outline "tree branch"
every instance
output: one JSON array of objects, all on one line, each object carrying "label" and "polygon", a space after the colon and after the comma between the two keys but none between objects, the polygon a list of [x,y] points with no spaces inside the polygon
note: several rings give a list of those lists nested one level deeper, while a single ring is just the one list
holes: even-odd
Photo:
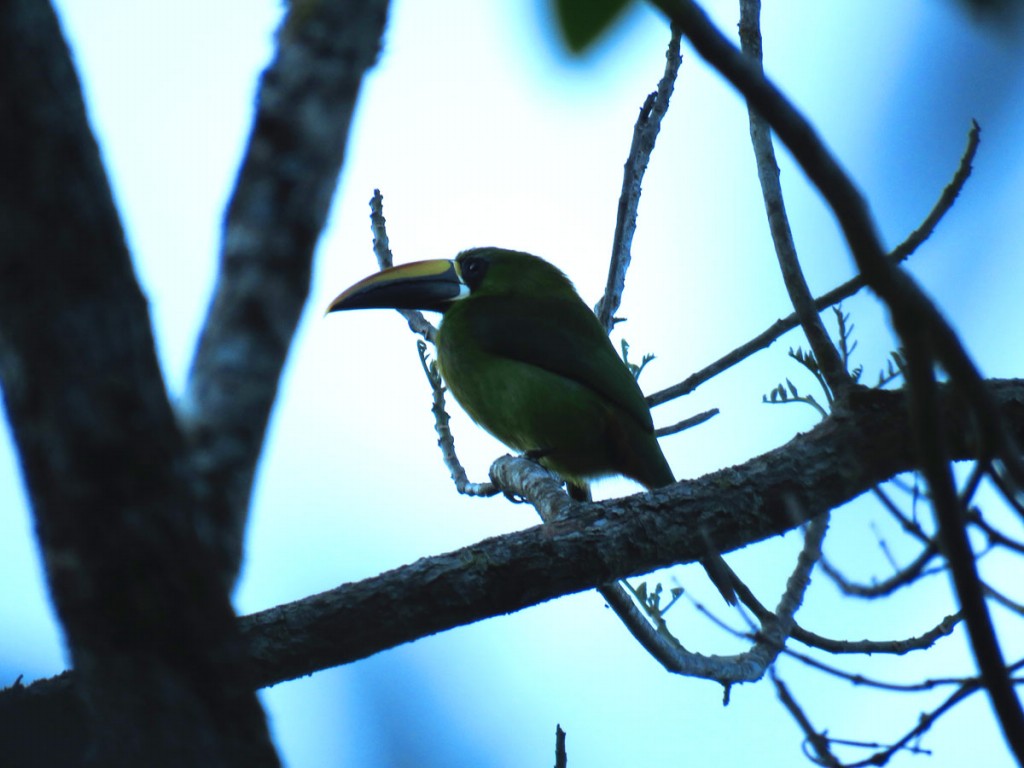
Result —
[{"label": "tree branch", "polygon": [[51,595],[62,625],[89,721],[94,760],[102,765],[150,765],[269,766],[278,764],[259,703],[238,673],[239,640],[232,607],[201,523],[212,507],[194,475],[164,387],[154,347],[146,301],[138,285],[71,60],[53,10],[44,0],[13,0],[0,15],[0,240],[0,381],[36,523]]},{"label": "tree branch", "polygon": [[[841,408],[810,432],[773,451],[740,465],[651,493],[551,512],[556,522],[484,541],[450,554],[434,556],[372,578],[243,618],[243,631],[250,640],[254,683],[262,686],[348,662],[427,635],[672,564],[697,560],[709,542],[723,553],[782,532],[835,507],[914,464],[903,393],[854,390],[851,408]],[[1018,436],[1024,434],[1024,380],[990,381],[989,389]],[[968,458],[975,449],[965,441],[966,432],[951,392],[943,387],[943,413],[954,458]],[[495,463],[498,475],[511,464],[531,467],[548,478],[554,503],[569,503],[549,474],[527,461],[509,458]],[[516,487],[512,478],[495,477],[502,487]],[[380,604],[396,605],[395,610],[379,611]]]},{"label": "tree branch", "polygon": [[681,61],[679,31],[673,28],[667,49],[665,70],[656,91],[648,96],[641,108],[634,130],[630,150],[624,165],[623,180],[618,206],[609,270],[604,293],[594,311],[608,334],[615,322],[614,314],[620,306],[626,275],[631,259],[631,246],[636,227],[637,212],[642,189],[642,181],[659,132],[662,120],[667,112]]},{"label": "tree branch", "polygon": [[952,475],[946,435],[943,426],[929,341],[918,328],[916,337],[907,337],[908,380],[915,384],[909,395],[910,419],[922,473],[925,477],[938,524],[941,547],[949,566],[978,668],[1007,741],[1019,764],[1024,765],[1024,712],[1018,699],[987,607],[974,553],[967,536],[964,509],[960,503]]},{"label": "tree branch", "polygon": [[[251,685],[262,687],[363,658],[399,644],[632,575],[699,558],[705,551],[706,537],[723,552],[783,532],[854,497],[914,464],[904,393],[856,390],[849,402],[808,433],[746,464],[646,494],[568,509],[568,500],[551,476],[532,462],[510,457],[496,462],[494,470],[504,488],[520,482],[550,483],[553,523],[487,540],[452,553],[433,556],[371,578],[239,619],[248,648],[244,662]],[[1000,380],[987,383],[1001,414],[1018,438],[1024,435],[1024,380]],[[952,458],[969,458],[978,448],[968,443],[959,401],[947,385],[939,389]],[[71,675],[56,681],[39,681],[25,690],[46,689],[52,728],[59,729],[72,692]],[[17,691],[0,692],[0,713],[11,712],[14,719],[22,711],[10,704]],[[508,472],[521,470],[527,474],[518,480]],[[19,720],[10,719],[11,732],[17,732]],[[803,639],[798,626],[793,637]]]},{"label": "tree branch", "polygon": [[794,628],[792,637],[805,645],[834,654],[874,654],[878,653],[902,655],[912,651],[930,648],[938,639],[950,635],[963,618],[959,613],[945,617],[935,626],[918,636],[893,640],[837,640],[819,635],[799,626]]},{"label": "tree branch", "polygon": [[307,296],[314,248],[327,216],[342,163],[349,127],[363,77],[376,60],[387,14],[388,0],[327,0],[315,3],[293,3],[278,35],[277,53],[260,81],[254,125],[235,188],[226,212],[220,268],[211,305],[194,357],[180,417],[191,442],[194,463],[203,478],[224,497],[220,515],[212,522],[220,539],[229,582],[237,573],[252,481],[282,369]]},{"label": "tree branch", "polygon": [[[768,123],[748,100],[748,114],[751,140],[771,235],[785,284],[792,304],[829,390],[829,397],[842,397],[853,383],[815,308],[814,300],[800,266],[785,207],[777,163]],[[760,28],[760,0],[741,0],[740,39],[743,50],[763,76],[762,43]]]},{"label": "tree branch", "polygon": [[[909,351],[917,343],[910,381],[914,426],[923,428],[936,413],[932,407],[935,362],[940,363],[960,391],[972,419],[971,433],[978,437],[985,457],[997,459],[1013,494],[1020,494],[1024,484],[1024,465],[1015,441],[1007,432],[979,374],[954,332],[916,283],[906,273],[888,263],[868,205],[852,181],[828,151],[808,121],[789,103],[778,89],[718,31],[698,5],[687,0],[656,0],[656,4],[682,29],[699,53],[730,81],[768,121],[832,209],[864,280],[891,311],[895,329]],[[968,552],[955,492],[947,493],[952,487],[946,456],[918,432],[915,437],[922,467],[927,477],[943,541],[959,552],[949,556],[956,586],[970,630],[975,654],[1007,741],[1020,763],[1024,764],[1024,714],[1010,686],[982,599],[975,601],[980,585],[969,585],[967,575],[974,569],[973,554],[958,572],[957,560]]]},{"label": "tree branch", "polygon": [[827,575],[844,595],[872,599],[893,593],[898,589],[913,583],[927,573],[943,570],[944,566],[931,571],[926,571],[925,566],[939,555],[938,546],[933,542],[929,542],[909,565],[899,570],[891,576],[879,582],[868,585],[851,582],[826,559],[821,562],[822,571]]},{"label": "tree branch", "polygon": [[813,751],[813,755],[808,753],[805,746],[805,754],[817,764],[831,768],[843,768],[841,763],[831,751],[829,740],[825,733],[819,733],[813,726],[801,707],[792,696],[787,687],[773,670],[772,677],[779,700],[789,712],[804,733],[806,743]]},{"label": "tree branch", "polygon": [[[679,383],[648,396],[646,401],[652,407],[688,394],[704,383],[770,345],[784,334],[800,325],[796,312],[785,318],[778,320],[755,337],[713,363],[696,372]],[[976,121],[969,132],[967,145],[953,177],[944,189],[926,218],[903,242],[888,254],[887,259],[895,265],[904,261],[928,238],[952,206],[970,175],[974,158],[980,142],[980,129]],[[858,275],[815,299],[815,308],[819,312],[852,296],[866,286],[862,275]]]},{"label": "tree branch", "polygon": [[[383,213],[383,197],[379,189],[375,189],[370,202],[371,214],[371,228],[373,235],[373,248],[380,271],[393,266],[393,258],[386,229],[386,220]],[[397,311],[407,322],[411,331],[421,336],[430,343],[434,343],[437,330],[425,317],[421,311],[398,309]]]},{"label": "tree branch", "polygon": [[769,123],[831,208],[865,282],[891,310],[897,333],[902,337],[917,327],[927,328],[931,347],[937,360],[959,387],[976,420],[974,430],[983,442],[985,456],[996,459],[1012,493],[1021,494],[1024,487],[1024,461],[1016,444],[1003,428],[994,405],[988,398],[983,380],[952,329],[912,278],[888,262],[867,203],[853,182],[829,152],[813,127],[747,57],[735,48],[716,28],[700,7],[691,0],[652,0],[672,22],[681,28],[699,54],[715,67],[758,111]]}]

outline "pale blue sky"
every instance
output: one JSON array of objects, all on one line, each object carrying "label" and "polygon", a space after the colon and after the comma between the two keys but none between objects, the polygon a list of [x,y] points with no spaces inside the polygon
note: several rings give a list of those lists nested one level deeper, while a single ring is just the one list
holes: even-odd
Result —
[{"label": "pale blue sky", "polygon": [[[622,168],[637,110],[661,74],[667,29],[655,14],[641,8],[585,62],[568,62],[549,39],[539,3],[398,0],[393,7],[380,62],[365,84],[330,222],[320,245],[310,304],[290,358],[257,482],[246,566],[237,596],[240,611],[255,611],[536,522],[528,507],[457,497],[440,460],[414,342],[398,316],[380,311],[321,317],[329,298],[374,269],[366,205],[375,186],[382,190],[396,260],[448,257],[469,246],[499,245],[533,251],[561,265],[591,304],[603,285]],[[288,766],[517,766],[550,764],[556,722],[568,730],[571,765],[798,765],[800,736],[766,684],[737,688],[727,709],[712,684],[671,677],[642,652],[591,592],[430,638],[263,693],[277,741]],[[887,241],[894,245],[923,218],[956,167],[972,117],[984,128],[974,177],[957,206],[910,265],[958,327],[987,375],[1020,376],[1024,367],[1020,326],[1024,96],[1019,43],[971,26],[953,3],[928,0],[765,3],[765,67],[806,112],[868,195]],[[170,389],[179,394],[213,279],[223,210],[244,145],[258,74],[268,61],[281,5],[273,0],[154,4],[115,0],[64,0],[59,3],[151,311]],[[748,140],[745,107],[687,48],[677,90],[645,183],[621,328],[636,354],[657,354],[640,382],[650,392],[681,379],[790,312],[767,234]],[[699,429],[663,442],[678,476],[695,476],[751,457],[814,425],[811,409],[764,407],[760,397],[787,376],[807,391],[813,386],[784,353],[801,340],[795,334],[683,400],[654,410],[659,425],[714,406],[723,414]],[[0,443],[0,574],[7,588],[0,595],[0,684],[57,673],[64,665],[59,637],[49,613],[15,460],[6,436]],[[837,602],[832,586],[819,577],[802,614],[809,626],[851,638],[919,633],[948,611],[948,586],[941,578],[884,609]],[[813,290],[820,293],[851,274],[851,261],[817,195],[780,151],[794,234]],[[862,721],[911,723],[921,705],[827,682],[781,665],[818,724],[858,735]],[[927,740],[941,764],[1010,765],[982,698],[976,697]],[[885,572],[866,507],[837,515],[829,547],[836,560],[864,579]],[[797,543],[793,535],[729,556],[731,564],[772,603]],[[865,296],[848,304],[858,328],[859,361],[875,371],[891,346],[883,313]],[[459,452],[476,480],[503,449],[457,412],[453,420]],[[736,644],[683,605],[675,618],[688,647],[726,653]],[[662,577],[714,602],[700,569],[683,568]],[[948,675],[967,670],[960,637],[947,640]],[[722,29],[735,31],[736,2],[710,4]],[[907,660],[882,661],[877,675],[909,675]],[[628,485],[612,483],[607,494],[631,492]],[[977,741],[957,738],[968,727]]]}]

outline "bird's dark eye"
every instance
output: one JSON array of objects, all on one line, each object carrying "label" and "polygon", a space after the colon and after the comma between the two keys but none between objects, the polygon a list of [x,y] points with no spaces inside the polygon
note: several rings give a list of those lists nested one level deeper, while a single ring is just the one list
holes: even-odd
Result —
[{"label": "bird's dark eye", "polygon": [[486,272],[487,266],[487,262],[485,258],[474,256],[462,258],[460,265],[460,270],[462,278],[466,285],[472,290],[479,286]]}]

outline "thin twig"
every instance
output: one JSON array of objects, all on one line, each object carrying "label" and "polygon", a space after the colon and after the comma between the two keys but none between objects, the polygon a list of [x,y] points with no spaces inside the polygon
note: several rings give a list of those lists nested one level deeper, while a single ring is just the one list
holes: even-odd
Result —
[{"label": "thin twig", "polygon": [[606,332],[610,332],[614,322],[614,315],[620,305],[627,271],[631,260],[631,245],[636,226],[637,211],[641,192],[642,181],[660,129],[661,122],[667,111],[681,61],[679,30],[673,27],[666,55],[665,69],[656,91],[648,96],[643,105],[634,128],[632,143],[624,168],[622,189],[620,195],[605,293],[594,310]]},{"label": "thin twig", "polygon": [[967,536],[962,507],[953,480],[945,433],[942,427],[932,355],[932,336],[917,328],[903,328],[906,343],[907,377],[911,385],[909,401],[912,431],[923,474],[926,479],[939,530],[939,536],[969,633],[970,643],[982,677],[1008,744],[1020,763],[1024,764],[1024,713],[1014,690],[984,596],[973,551]]},{"label": "thin twig", "polygon": [[[955,691],[937,707],[929,712],[923,713],[919,718],[917,724],[900,739],[885,749],[865,759],[847,765],[847,768],[867,768],[867,766],[883,766],[898,752],[904,750],[917,750],[907,746],[912,742],[918,741],[922,735],[928,731],[942,715],[950,711],[958,704],[972,694],[984,688],[978,678],[972,678],[965,681],[963,685]],[[1018,662],[1012,667],[1015,671],[1020,669],[1022,662]]]},{"label": "thin twig", "polygon": [[[784,334],[799,326],[798,316],[794,313],[777,321],[746,343],[677,384],[648,396],[646,401],[652,407],[688,394],[704,383],[768,346]],[[980,129],[974,122],[968,136],[968,142],[952,180],[944,189],[935,205],[920,226],[886,256],[892,264],[898,264],[907,259],[932,233],[945,214],[949,211],[970,175],[973,161],[979,145]],[[866,285],[862,275],[858,275],[838,286],[815,300],[815,308],[820,312],[856,294]]]},{"label": "thin twig", "polygon": [[[768,123],[748,100],[749,130],[771,235],[787,292],[829,390],[826,394],[830,399],[844,395],[853,382],[814,305],[814,300],[800,265],[786,211],[775,153]],[[740,40],[744,52],[763,74],[762,43],[760,28],[760,0],[741,0]]]},{"label": "thin twig", "polygon": [[1024,616],[1024,606],[1019,602],[1013,600],[987,583],[983,583],[984,589],[986,596],[990,597],[1006,609],[1012,611],[1020,616]]},{"label": "thin twig", "polygon": [[[951,710],[959,703],[973,693],[983,688],[977,678],[971,678],[966,680],[945,700],[936,708],[920,716],[915,726],[896,742],[862,760],[846,764],[844,768],[865,768],[869,766],[883,766],[898,752],[906,750],[915,753],[926,753],[918,747],[907,746],[916,741],[933,726],[940,717]],[[829,737],[824,733],[817,733],[797,703],[783,686],[780,692],[780,698],[804,732],[808,742],[815,751],[816,755],[807,755],[811,760],[822,765],[844,765],[830,762],[829,758],[836,760],[831,751],[831,745],[836,744],[844,746],[873,747],[877,745],[838,739]],[[781,681],[775,680],[778,690]]]},{"label": "thin twig", "polygon": [[449,425],[450,418],[445,409],[444,386],[435,361],[428,361],[427,344],[422,340],[417,340],[417,349],[423,370],[431,387],[433,396],[432,409],[435,419],[435,430],[438,435],[438,445],[442,453],[443,460],[459,493],[464,495],[489,497],[497,494],[499,490],[492,482],[481,483],[471,482],[455,451],[454,438]]},{"label": "thin twig", "polygon": [[[814,128],[771,81],[715,27],[705,12],[693,0],[652,0],[672,21],[681,27],[696,51],[717,69],[756,109],[768,122],[826,202],[833,213],[856,264],[867,284],[890,310],[896,332],[904,340],[926,328],[935,361],[939,363],[959,389],[974,419],[984,456],[993,458],[994,473],[1003,476],[1010,494],[1024,499],[1024,457],[1004,424],[980,374],[955,332],[912,277],[888,262],[874,219],[863,195],[824,144]],[[1024,763],[1024,726],[1021,722],[1015,750]]]},{"label": "thin twig", "polygon": [[825,558],[821,561],[822,570],[845,595],[868,599],[872,599],[888,595],[903,587],[914,583],[924,576],[932,575],[945,571],[945,566],[926,570],[926,565],[939,555],[938,548],[935,542],[929,542],[909,565],[899,570],[891,576],[875,584],[859,584],[849,580]]},{"label": "thin twig", "polygon": [[786,588],[776,608],[775,615],[786,636],[790,634],[794,625],[794,618],[796,611],[802,603],[806,591],[810,584],[810,575],[814,567],[821,559],[823,542],[828,529],[829,515],[823,514],[813,519],[805,531],[804,546],[799,554],[797,563],[787,582]]},{"label": "thin twig", "polygon": [[[754,663],[763,670],[768,670],[783,650],[796,625],[794,616],[802,602],[810,583],[810,573],[821,555],[821,546],[828,528],[829,514],[823,514],[811,521],[805,532],[804,545],[774,613],[762,610],[757,617],[761,624],[761,630],[755,633],[752,648],[736,657],[739,662]],[[753,610],[761,607],[749,588],[737,578],[734,584],[738,597]]]},{"label": "thin twig", "polygon": [[982,481],[990,472],[991,468],[987,462],[981,461],[975,462],[970,475],[964,485],[959,494],[961,508],[968,509],[971,501],[978,490]]},{"label": "thin twig", "polygon": [[1020,554],[1024,554],[1024,542],[1012,538],[1004,534],[989,524],[982,516],[979,510],[975,509],[969,509],[966,514],[967,520],[978,526],[985,534],[991,544],[1005,547]]},{"label": "thin twig", "polygon": [[[934,537],[925,532],[923,528],[915,521],[906,516],[889,497],[887,493],[879,486],[872,489],[873,495],[882,503],[884,508],[899,522],[904,531],[908,533],[926,546],[931,545],[935,541]],[[898,483],[893,484],[899,487]]]},{"label": "thin twig", "polygon": [[[393,256],[390,249],[389,240],[386,230],[386,222],[383,212],[383,197],[379,189],[375,189],[370,202],[371,216],[371,229],[373,233],[373,249],[380,269],[384,270],[393,266]],[[433,344],[438,330],[418,310],[404,310],[396,310],[407,322],[411,330]]]},{"label": "thin twig", "polygon": [[903,655],[912,651],[929,649],[937,640],[950,635],[963,618],[959,613],[944,617],[936,626],[917,636],[895,640],[837,640],[819,635],[799,626],[793,627],[792,638],[805,645],[834,654],[882,654]]},{"label": "thin twig", "polygon": [[828,738],[823,734],[816,731],[803,710],[790,693],[787,687],[777,675],[773,669],[770,677],[774,684],[779,699],[800,727],[804,733],[806,741],[814,751],[814,755],[808,754],[808,757],[818,764],[834,768],[842,768],[842,764],[831,751]]},{"label": "thin twig", "polygon": [[707,421],[719,414],[719,409],[714,408],[695,415],[674,424],[656,429],[654,433],[656,437],[662,437],[674,434],[689,429]]},{"label": "thin twig", "polygon": [[[435,418],[435,430],[438,435],[438,445],[441,450],[443,460],[450,473],[456,488],[460,494],[486,497],[496,495],[500,490],[492,483],[481,483],[471,482],[456,454],[453,436],[449,426],[450,418],[445,408],[444,385],[435,363],[428,360],[426,341],[417,340],[417,349],[422,368],[432,391],[432,412]],[[381,270],[389,268],[393,265],[393,257],[390,248],[383,208],[383,197],[379,189],[375,189],[370,204],[374,252]],[[437,330],[419,311],[396,310],[407,320],[410,330],[434,344]]]},{"label": "thin twig", "polygon": [[[980,685],[982,680],[978,677],[954,677],[932,678],[912,683],[896,683],[869,677],[861,674],[848,672],[799,652],[788,649],[785,652],[788,657],[795,659],[808,666],[831,676],[851,683],[857,686],[862,686],[891,692],[906,693],[912,693],[928,691],[936,688],[969,684]],[[1018,683],[1023,681],[1015,678],[1014,682]]]},{"label": "thin twig", "polygon": [[975,423],[985,456],[993,456],[996,473],[1003,475],[1011,495],[1020,495],[1024,486],[1024,462],[1015,441],[1000,417],[983,379],[953,330],[911,277],[888,263],[872,214],[863,196],[823,143],[812,126],[761,71],[718,31],[702,9],[690,0],[655,0],[656,4],[682,28],[697,52],[715,67],[771,125],[832,210],[857,265],[866,282],[890,310],[896,332],[904,343],[909,365],[912,410],[915,424],[914,434],[940,526],[940,532],[969,629],[974,652],[1007,741],[1018,761],[1024,764],[1024,713],[1008,682],[1002,657],[978,584],[973,555],[962,527],[962,517],[943,450],[924,436],[935,433],[935,396],[934,365],[939,362],[957,388]]}]

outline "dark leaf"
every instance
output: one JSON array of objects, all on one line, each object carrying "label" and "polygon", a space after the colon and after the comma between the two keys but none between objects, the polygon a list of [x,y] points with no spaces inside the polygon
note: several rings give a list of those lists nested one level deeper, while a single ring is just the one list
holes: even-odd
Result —
[{"label": "dark leaf", "polygon": [[607,30],[611,27],[614,21],[622,15],[633,0],[555,0],[556,19],[564,40],[570,51],[577,54],[582,52]]}]

